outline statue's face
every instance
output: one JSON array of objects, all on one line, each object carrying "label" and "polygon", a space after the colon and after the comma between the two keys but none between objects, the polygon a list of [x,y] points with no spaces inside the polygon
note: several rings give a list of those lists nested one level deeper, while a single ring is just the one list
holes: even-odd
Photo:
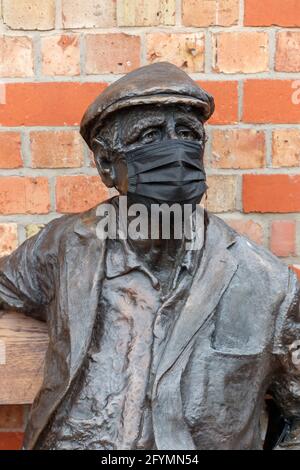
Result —
[{"label": "statue's face", "polygon": [[105,184],[110,187],[114,186],[119,190],[121,194],[126,194],[128,185],[127,174],[127,168],[125,152],[144,146],[169,139],[177,139],[204,143],[205,139],[204,127],[195,110],[179,105],[143,105],[127,108],[112,114],[103,127],[94,133],[93,147],[96,163],[100,174]]}]

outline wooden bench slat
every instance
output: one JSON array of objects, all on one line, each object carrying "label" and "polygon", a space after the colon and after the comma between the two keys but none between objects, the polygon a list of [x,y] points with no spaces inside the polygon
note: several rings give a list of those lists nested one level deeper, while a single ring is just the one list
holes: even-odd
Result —
[{"label": "wooden bench slat", "polygon": [[14,312],[0,312],[0,405],[15,404],[28,404],[32,403],[41,385],[43,377],[44,358],[48,343],[47,327],[46,324],[30,318],[22,314]]}]

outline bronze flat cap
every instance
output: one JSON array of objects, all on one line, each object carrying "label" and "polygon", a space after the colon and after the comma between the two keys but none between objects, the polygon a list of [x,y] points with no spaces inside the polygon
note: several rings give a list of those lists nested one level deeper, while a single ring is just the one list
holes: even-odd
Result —
[{"label": "bronze flat cap", "polygon": [[204,121],[206,121],[212,114],[214,110],[214,102],[213,97],[200,87],[183,71],[171,63],[161,62],[139,68],[129,73],[106,88],[88,108],[83,117],[81,122],[80,133],[90,147],[91,134],[95,125],[100,126],[104,119],[113,112],[122,108],[140,104],[163,103],[171,104],[178,103],[190,105],[198,108]]}]

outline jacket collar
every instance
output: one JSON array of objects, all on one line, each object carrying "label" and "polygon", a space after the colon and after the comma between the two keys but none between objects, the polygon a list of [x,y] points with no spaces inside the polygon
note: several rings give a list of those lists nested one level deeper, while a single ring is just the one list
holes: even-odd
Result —
[{"label": "jacket collar", "polygon": [[[118,239],[114,240],[106,240],[105,272],[108,278],[112,278],[126,274],[134,269],[140,269],[152,278],[153,277],[143,262],[138,256],[130,244],[127,239]],[[181,267],[184,267],[192,276],[195,270],[197,258],[195,255],[195,250],[201,250],[204,243],[204,224],[205,210],[199,205],[196,210],[197,216],[191,219],[191,239],[184,236],[182,244],[182,256]],[[86,239],[97,237],[97,224],[101,218],[97,214],[97,210],[98,206],[83,214],[75,224],[74,230],[81,238]],[[111,204],[118,215],[119,199],[117,195],[102,204]]]}]

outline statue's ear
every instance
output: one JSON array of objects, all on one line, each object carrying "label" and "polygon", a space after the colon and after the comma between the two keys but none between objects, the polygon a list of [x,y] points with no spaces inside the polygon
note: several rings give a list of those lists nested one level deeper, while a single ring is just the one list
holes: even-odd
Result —
[{"label": "statue's ear", "polygon": [[110,188],[115,186],[115,178],[116,180],[115,170],[111,158],[110,152],[106,144],[101,138],[97,137],[92,140],[92,148],[97,169],[100,175],[103,182],[106,186]]}]

